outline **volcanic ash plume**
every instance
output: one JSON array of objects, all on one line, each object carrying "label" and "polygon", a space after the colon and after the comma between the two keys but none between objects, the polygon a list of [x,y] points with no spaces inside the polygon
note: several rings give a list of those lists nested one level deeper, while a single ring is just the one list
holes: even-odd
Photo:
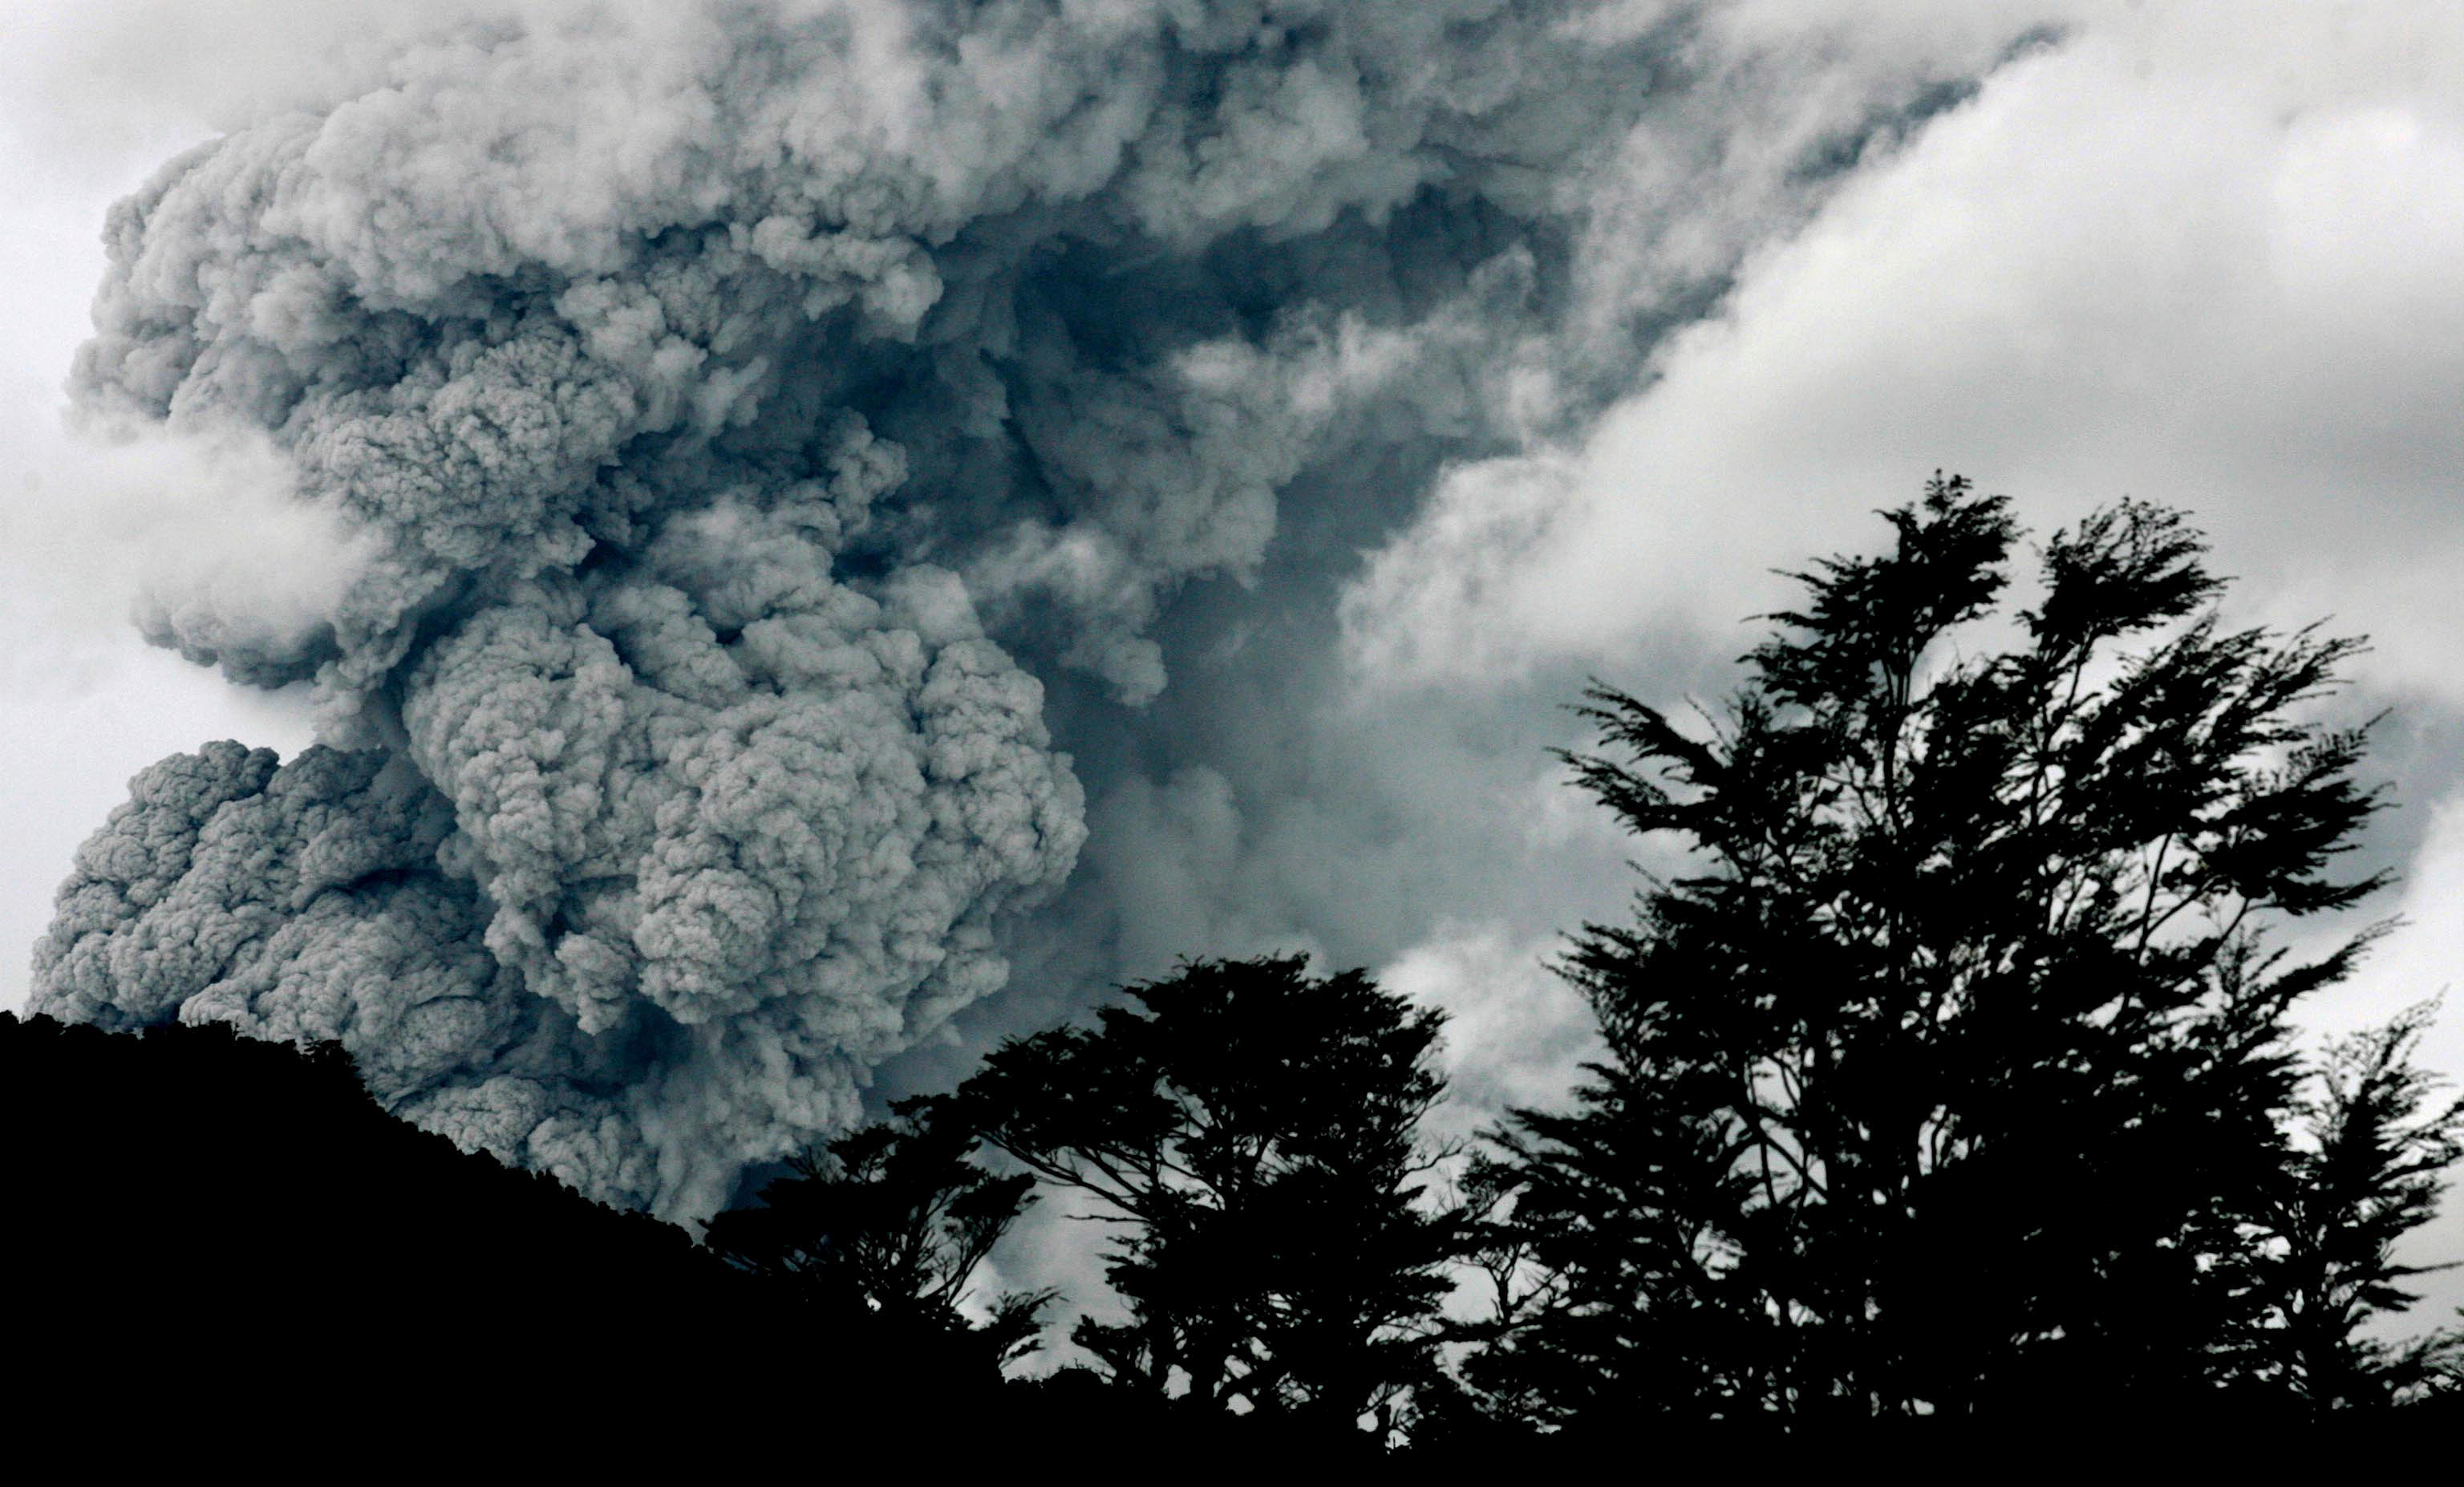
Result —
[{"label": "volcanic ash plume", "polygon": [[[110,270],[73,388],[87,422],[273,442],[303,504],[352,533],[347,578],[308,622],[250,612],[229,584],[143,605],[149,638],[253,686],[315,685],[324,743],[287,762],[228,743],[156,764],[82,851],[36,958],[35,1010],[119,1027],[179,1017],[347,1045],[380,1097],[408,1118],[613,1200],[689,1217],[724,1202],[737,1170],[853,1120],[867,1070],[1003,984],[1003,917],[1049,898],[1084,839],[1082,787],[1045,731],[1044,687],[1012,655],[1082,672],[1133,705],[1166,682],[1151,623],[1177,584],[1254,572],[1277,525],[1276,493],[1332,441],[1384,428],[1477,447],[1496,409],[1562,406],[1565,368],[1616,363],[1596,303],[1661,270],[1586,236],[1606,170],[1687,117],[1676,27],[1648,7],[1436,0],[1392,5],[1011,0],[800,0],[468,25],[396,55],[354,92],[259,121],[178,158],[109,219]],[[1783,195],[1828,123],[1773,115],[1760,176],[1729,141],[1701,162]],[[1716,261],[1705,243],[1772,208],[1731,192],[1672,249]],[[1691,155],[1673,150],[1651,178],[1682,186]]]}]

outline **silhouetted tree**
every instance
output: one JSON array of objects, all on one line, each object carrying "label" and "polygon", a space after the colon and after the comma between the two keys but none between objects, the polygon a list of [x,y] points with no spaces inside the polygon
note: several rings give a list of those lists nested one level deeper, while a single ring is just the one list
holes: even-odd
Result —
[{"label": "silhouetted tree", "polygon": [[1129,1316],[1118,1323],[1082,1318],[1072,1335],[1119,1385],[1265,1414],[1287,1412],[1347,1428],[1366,1414],[1391,1429],[1411,1389],[1433,1375],[1455,1223],[1421,1201],[1433,1156],[1417,1141],[1418,1123],[1443,1087],[1430,1061],[1442,1018],[1379,988],[1359,971],[1312,978],[1301,957],[1188,963],[1174,976],[1127,988],[1128,1004],[1101,1009],[1092,1028],[1067,1027],[1002,1044],[957,1097],[990,1142],[1051,1182],[1102,1200],[1096,1220],[1116,1226],[1106,1272]]},{"label": "silhouetted tree", "polygon": [[962,1369],[996,1369],[1036,1348],[1039,1312],[1055,1292],[1004,1293],[979,1322],[963,1312],[969,1279],[1031,1199],[1031,1174],[996,1175],[970,1160],[979,1138],[962,1121],[942,1118],[940,1104],[927,1098],[893,1104],[891,1120],[868,1126],[791,1160],[792,1175],[766,1184],[760,1205],[720,1213],[707,1225],[706,1243],[728,1261],[768,1282],[773,1292],[846,1317],[869,1317],[881,1345],[921,1352]]},{"label": "silhouetted tree", "polygon": [[2270,1308],[2253,1341],[2258,1367],[2273,1367],[2316,1410],[2385,1406],[2452,1379],[2464,1356],[2464,1333],[2452,1328],[2399,1345],[2365,1335],[2363,1329],[2376,1316],[2404,1308],[2419,1298],[2401,1282],[2451,1265],[2416,1266],[2397,1261],[2394,1249],[2403,1236],[2434,1216],[2447,1170],[2464,1156],[2464,1100],[2434,1098],[2441,1082],[2413,1063],[2413,1055],[2439,1004],[2427,1001],[2384,1025],[2331,1044],[2299,1107],[2304,1139],[2285,1166],[2267,1217],[2270,1243],[2253,1268]]},{"label": "silhouetted tree", "polygon": [[1727,709],[1697,729],[1603,685],[1587,695],[1610,752],[1569,755],[1580,785],[1639,834],[1673,833],[1694,853],[1684,875],[1649,883],[1632,925],[1586,927],[1561,968],[1589,999],[1608,1046],[1571,1113],[1520,1112],[1498,1137],[1530,1254],[1517,1323],[1470,1368],[1496,1408],[1545,1421],[1627,1418],[1639,1408],[1696,1418],[1766,1419],[2042,1410],[2089,1398],[2156,1411],[2215,1403],[2236,1344],[2268,1304],[2250,1264],[2256,1216],[2288,1152],[2280,1120],[2295,1099],[2285,1009],[2350,970],[2362,940],[2306,965],[2262,948],[2254,915],[2342,909],[2381,881],[2329,873],[2376,801],[2351,779],[2364,734],[2303,720],[2357,642],[2223,626],[2201,539],[2172,512],[2126,501],[2056,536],[2041,553],[2042,596],[1965,655],[1946,638],[1995,614],[2015,533],[2004,500],[1937,475],[1920,504],[1885,514],[1897,539],[1885,557],[1828,559],[1798,578],[1810,599],[1747,658],[1749,678]]}]

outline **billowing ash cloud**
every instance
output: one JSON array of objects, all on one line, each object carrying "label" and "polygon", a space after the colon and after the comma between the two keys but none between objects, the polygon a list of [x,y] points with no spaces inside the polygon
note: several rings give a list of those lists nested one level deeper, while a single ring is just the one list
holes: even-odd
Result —
[{"label": "billowing ash cloud", "polygon": [[143,606],[148,636],[249,685],[315,684],[325,743],[287,763],[226,743],[156,764],[82,852],[37,957],[33,1009],[110,1024],[218,1019],[268,1038],[339,1038],[402,1114],[609,1199],[692,1216],[723,1202],[738,1170],[853,1119],[868,1071],[1003,985],[1005,925],[1059,891],[1087,836],[1081,780],[1046,728],[1045,681],[1082,676],[1111,700],[1075,706],[1102,776],[1128,775],[1167,677],[1158,619],[1192,579],[1274,584],[1269,547],[1306,492],[1321,555],[1384,531],[1441,466],[1574,429],[1639,369],[1653,335],[1861,149],[1925,108],[1973,57],[1840,63],[1834,43],[1687,7],[1504,0],[1274,4],[1215,0],[721,0],[646,17],[566,8],[553,20],[457,25],[319,106],[267,118],[176,160],[110,219],[110,270],[73,389],[89,421],[272,440],[302,502],[350,530],[353,567],[318,614],[272,619],[226,582]]}]

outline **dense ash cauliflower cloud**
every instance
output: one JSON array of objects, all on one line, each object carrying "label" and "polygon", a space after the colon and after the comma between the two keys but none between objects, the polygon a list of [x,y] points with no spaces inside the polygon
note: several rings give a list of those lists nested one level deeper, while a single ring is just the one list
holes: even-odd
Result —
[{"label": "dense ash cauliflower cloud", "polygon": [[404,748],[310,751],[287,765],[230,743],[157,764],[85,848],[38,958],[42,1010],[114,1025],[181,1017],[288,1039],[340,1039],[402,1113],[462,1140],[547,1169],[600,1195],[693,1213],[723,1200],[737,1165],[855,1118],[857,1075],[1002,982],[991,918],[1058,883],[1083,836],[1076,782],[1045,746],[1038,687],[980,634],[955,578],[926,567],[900,572],[869,595],[833,582],[801,523],[723,504],[673,517],[632,568],[526,579],[431,641],[403,680]]},{"label": "dense ash cauliflower cloud", "polygon": [[[268,117],[175,160],[109,220],[110,269],[72,388],[87,420],[271,438],[306,501],[357,533],[341,596],[309,623],[272,624],[220,590],[148,604],[148,637],[252,686],[314,684],[323,743],[288,763],[227,743],[156,764],[81,854],[37,957],[33,1009],[108,1024],[219,1019],[269,1038],[339,1038],[402,1114],[612,1200],[692,1217],[724,1201],[738,1170],[853,1120],[868,1072],[1004,984],[1003,925],[1059,892],[1086,839],[1084,790],[1047,731],[1042,671],[1100,686],[1126,731],[1167,683],[1157,616],[1194,579],[1257,579],[1291,488],[1331,505],[1396,510],[1434,463],[1578,421],[1639,366],[1653,306],[1712,284],[1748,242],[1809,200],[1815,164],[1884,133],[1940,81],[1917,61],[1815,95],[1771,85],[1779,61],[1719,52],[1687,7],[1461,0],[1395,5],[1058,0],[802,0],[457,25],[317,105]],[[1397,491],[1341,476],[1375,447],[1411,448]]]}]

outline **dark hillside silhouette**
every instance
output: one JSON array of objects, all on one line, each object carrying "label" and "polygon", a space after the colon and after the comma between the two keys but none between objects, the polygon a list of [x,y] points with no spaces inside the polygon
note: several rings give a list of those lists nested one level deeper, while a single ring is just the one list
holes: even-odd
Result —
[{"label": "dark hillside silhouette", "polygon": [[0,1330],[12,1380],[6,1408],[20,1457],[54,1438],[118,1461],[127,1450],[176,1452],[187,1460],[310,1461],[293,1454],[319,1441],[379,1445],[410,1457],[479,1446],[573,1462],[606,1455],[634,1466],[726,1452],[735,1434],[840,1438],[829,1457],[921,1474],[1012,1459],[1036,1439],[1101,1440],[1108,1449],[1223,1461],[1282,1454],[1287,1438],[1272,1426],[1127,1396],[1081,1369],[999,1388],[981,1354],[942,1349],[868,1310],[789,1297],[660,1220],[597,1206],[546,1175],[515,1170],[385,1115],[338,1050],[253,1041],[216,1025],[121,1033],[0,1014]]},{"label": "dark hillside silhouette", "polygon": [[[846,1396],[872,1410],[922,1398],[878,1367],[881,1347],[861,1317],[801,1330],[786,1326],[755,1286],[674,1225],[593,1204],[545,1174],[514,1170],[385,1115],[338,1050],[252,1041],[220,1027],[167,1026],[129,1035],[0,1014],[0,1127],[9,1133],[0,1182],[8,1205],[0,1258],[10,1284],[9,1350],[18,1361],[40,1360],[37,1386],[93,1398],[88,1381],[144,1375],[191,1390],[209,1378],[258,1394],[368,1409],[425,1399],[521,1400],[524,1412],[566,1406],[597,1413],[631,1398],[658,1398],[660,1407],[748,1410]],[[953,1377],[929,1386],[935,1409],[990,1387]]]}]

